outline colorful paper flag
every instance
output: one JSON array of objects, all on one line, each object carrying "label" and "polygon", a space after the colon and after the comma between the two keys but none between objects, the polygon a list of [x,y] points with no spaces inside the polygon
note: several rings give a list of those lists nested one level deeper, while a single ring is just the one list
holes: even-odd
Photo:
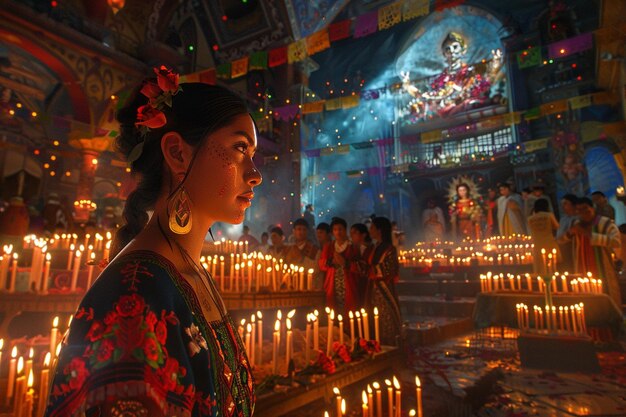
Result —
[{"label": "colorful paper flag", "polygon": [[568,104],[567,100],[560,100],[548,103],[540,105],[541,115],[549,115],[567,111],[568,109]]},{"label": "colorful paper flag", "polygon": [[323,100],[319,100],[321,101],[312,102],[303,104],[302,110],[302,114],[321,113],[324,109],[324,105],[325,101]]},{"label": "colorful paper flag", "polygon": [[530,109],[523,113],[524,119],[528,121],[537,119],[542,116],[541,115],[541,111],[540,107],[535,107]]},{"label": "colorful paper flag", "polygon": [[292,63],[301,61],[307,57],[306,43],[306,39],[301,39],[288,45],[288,63]]},{"label": "colorful paper flag", "polygon": [[580,96],[574,97],[569,99],[569,102],[571,109],[578,109],[590,106],[592,103],[591,99],[591,95],[582,95],[584,96]]},{"label": "colorful paper flag", "polygon": [[430,10],[430,0],[405,0],[403,5],[402,16],[403,21],[407,21],[418,17],[428,15]]},{"label": "colorful paper flag", "polygon": [[338,110],[336,109],[341,109],[342,105],[342,98],[340,97],[338,98],[330,99],[325,101],[325,108],[327,111]]},{"label": "colorful paper flag", "polygon": [[350,95],[352,96],[346,96],[342,97],[342,102],[341,107],[345,109],[355,107],[359,105],[360,100],[359,96],[355,95]]},{"label": "colorful paper flag", "polygon": [[378,30],[382,30],[390,28],[396,25],[401,22],[402,14],[402,1],[398,1],[396,2],[385,6],[378,9]]},{"label": "colorful paper flag", "polygon": [[548,54],[550,59],[561,58],[576,53],[582,52],[593,47],[593,37],[591,32],[590,32],[557,42],[548,45]]},{"label": "colorful paper flag", "polygon": [[354,33],[354,38],[358,38],[363,37],[376,32],[378,27],[378,11],[373,11],[361,15],[357,17]]},{"label": "colorful paper flag", "polygon": [[328,31],[326,28],[314,33],[306,38],[306,45],[307,53],[309,56],[322,51],[330,47],[330,43]]},{"label": "colorful paper flag", "polygon": [[258,51],[254,52],[250,55],[249,64],[249,70],[260,70],[267,69],[268,65],[268,53],[265,51]]},{"label": "colorful paper flag", "polygon": [[231,63],[229,62],[230,63],[226,63],[218,65],[216,69],[218,79],[230,79],[231,75]]},{"label": "colorful paper flag", "polygon": [[351,19],[347,19],[331,24],[329,27],[329,38],[330,42],[335,42],[344,39],[348,38],[350,35]]},{"label": "colorful paper flag", "polygon": [[350,153],[350,145],[348,144],[344,144],[346,145],[339,145],[337,148],[337,153],[340,154],[346,154]]},{"label": "colorful paper flag", "polygon": [[271,68],[287,63],[287,46],[283,46],[269,51],[269,67]]},{"label": "colorful paper flag", "polygon": [[231,66],[231,78],[237,78],[247,74],[248,70],[249,56],[244,57],[234,61],[232,61]]}]

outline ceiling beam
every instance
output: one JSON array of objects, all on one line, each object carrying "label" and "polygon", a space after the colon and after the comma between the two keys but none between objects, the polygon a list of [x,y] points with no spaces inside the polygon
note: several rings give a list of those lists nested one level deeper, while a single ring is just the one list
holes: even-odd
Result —
[{"label": "ceiling beam", "polygon": [[10,89],[16,92],[21,93],[34,98],[41,101],[45,101],[46,97],[43,91],[39,89],[13,80],[4,76],[0,75],[0,85]]}]

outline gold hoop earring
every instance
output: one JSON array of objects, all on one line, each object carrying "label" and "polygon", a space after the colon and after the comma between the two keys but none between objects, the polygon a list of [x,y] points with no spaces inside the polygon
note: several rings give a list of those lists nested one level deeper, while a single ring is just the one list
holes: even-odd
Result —
[{"label": "gold hoop earring", "polygon": [[173,201],[169,216],[169,228],[173,233],[181,235],[189,233],[192,226],[192,222],[191,203],[189,197],[182,185],[177,194],[173,197]]}]

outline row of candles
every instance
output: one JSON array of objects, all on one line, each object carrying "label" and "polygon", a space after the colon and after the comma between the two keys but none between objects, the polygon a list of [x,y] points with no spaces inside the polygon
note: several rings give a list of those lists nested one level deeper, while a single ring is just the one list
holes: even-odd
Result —
[{"label": "row of candles", "polygon": [[570,332],[576,334],[587,334],[584,305],[583,302],[568,306],[550,306],[546,305],[545,309],[536,305],[533,306],[533,319],[532,328],[529,318],[529,309],[528,305],[522,303],[516,304],[516,308],[518,328],[527,331],[531,329],[540,330],[547,330],[553,332]]},{"label": "row of candles", "polygon": [[523,235],[516,235],[509,237],[500,236],[478,241],[469,241],[462,247],[453,242],[445,242],[435,245],[419,242],[414,249],[400,252],[399,262],[408,267],[431,267],[434,262],[447,266],[496,265],[515,265],[533,263],[533,245],[530,237]]},{"label": "row of candles", "polygon": [[530,274],[521,275],[507,274],[495,274],[488,272],[489,273],[480,275],[481,292],[512,291],[527,291],[532,292],[535,287],[538,292],[545,292],[547,284],[551,286],[551,292],[572,293],[589,293],[598,294],[602,293],[602,280],[594,278],[591,272],[587,272],[587,276],[582,276],[572,277],[567,271],[560,275],[557,271],[553,276],[548,277],[549,284],[541,277],[536,277],[537,285],[534,287],[533,281],[535,281]]},{"label": "row of candles", "polygon": [[249,246],[248,241],[238,241],[228,240],[225,238],[221,238],[220,240],[213,242],[213,247],[208,249],[211,254],[230,254],[228,253],[240,254],[249,253]]},{"label": "row of candles", "polygon": [[[296,310],[292,310],[286,315],[284,327],[282,310],[277,310],[274,325],[274,331],[272,335],[272,374],[278,374],[281,361],[279,357],[281,340],[285,340],[285,355],[284,362],[286,371],[294,354],[293,345],[293,330],[292,325]],[[252,314],[249,321],[242,319],[238,327],[238,331],[245,345],[251,367],[262,365],[263,360],[262,354],[263,340],[263,313],[259,310],[256,314]],[[307,365],[311,359],[311,352],[319,351],[320,335],[319,325],[321,320],[319,310],[307,314],[307,321],[305,333],[304,357]],[[348,322],[350,333],[350,343],[353,348],[357,337],[370,341],[370,318],[367,310],[362,309],[358,311],[349,311],[348,316]],[[336,341],[343,345],[345,341],[344,326],[344,319],[340,313],[336,315],[334,310],[326,307],[327,340],[326,353],[329,357],[332,352],[332,345]],[[373,312],[374,340],[380,341],[379,319],[378,308],[374,307]],[[338,327],[338,340],[335,341],[334,331]]]},{"label": "row of candles", "polygon": [[[383,385],[376,381],[370,384],[367,384],[367,388],[361,392],[362,412],[362,417],[402,417],[402,388],[397,378],[393,375],[392,380],[386,379],[384,381],[387,388],[387,401],[386,408],[383,399]],[[421,379],[416,374],[415,378],[416,400],[416,408],[409,411],[409,416],[423,417],[422,392]],[[346,415],[346,401],[342,396],[339,388],[334,387],[333,392],[335,396],[335,404],[336,408],[335,417],[342,417]],[[330,417],[332,414],[325,410],[324,417]]]},{"label": "row of candles", "polygon": [[[313,290],[313,276],[314,270],[310,268],[306,272],[306,278],[304,267],[285,263],[283,259],[278,259],[270,255],[265,255],[259,251],[250,253],[230,253],[230,256],[219,255],[207,256],[202,256],[200,261],[204,267],[219,284],[221,292],[244,292],[259,292],[261,287],[267,287],[277,292],[285,283],[285,288],[302,291]],[[225,274],[228,267],[228,275]]]},{"label": "row of candles", "polygon": [[[68,234],[64,233],[60,235],[56,234],[48,239],[48,243],[51,249],[70,249],[73,244],[75,248],[81,244],[86,248],[92,246],[93,250],[99,251],[104,249],[107,243],[112,240],[112,236],[111,232],[106,232],[105,235],[98,233],[91,234],[87,233],[81,236],[75,233],[73,234]],[[23,249],[31,247],[32,243],[40,239],[35,235],[27,235],[24,239]]]}]

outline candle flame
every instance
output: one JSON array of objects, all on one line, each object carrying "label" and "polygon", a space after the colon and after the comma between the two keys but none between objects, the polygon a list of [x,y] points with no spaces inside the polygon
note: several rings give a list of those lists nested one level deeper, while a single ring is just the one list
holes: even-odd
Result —
[{"label": "candle flame", "polygon": [[53,320],[53,328],[57,328],[58,326],[59,321],[59,317],[57,315]]},{"label": "candle flame", "polygon": [[313,313],[316,317],[319,316],[319,312],[316,308]]},{"label": "candle flame", "polygon": [[336,396],[340,396],[340,391],[338,387],[333,387],[333,392]]},{"label": "candle flame", "polygon": [[52,254],[48,253],[46,255],[46,261],[51,261],[51,255]]},{"label": "candle flame", "polygon": [[57,344],[56,351],[56,356],[58,357],[60,353],[62,345],[62,342],[60,342]]},{"label": "candle flame", "polygon": [[251,317],[251,323],[254,323],[256,319],[256,318],[255,314],[252,314]]},{"label": "candle flame", "polygon": [[13,253],[13,257],[14,261],[17,261],[18,259],[18,255],[17,253]]},{"label": "candle flame", "polygon": [[367,392],[370,394],[373,392],[371,387],[368,383],[367,388]]},{"label": "candle flame", "polygon": [[290,311],[287,315],[288,318],[293,318],[296,312],[296,310],[294,309]]},{"label": "candle flame", "polygon": [[416,375],[415,378],[415,383],[417,388],[421,387],[421,381],[419,377],[419,376]]},{"label": "candle flame", "polygon": [[338,314],[337,318],[339,322],[342,322],[343,318],[341,314]]},{"label": "candle flame", "polygon": [[411,417],[415,417],[416,415],[416,411],[415,409],[411,409],[409,412],[409,416]]},{"label": "candle flame", "polygon": [[16,358],[18,353],[17,346],[14,346],[11,353],[11,357],[14,359]]},{"label": "candle flame", "polygon": [[354,315],[352,311],[349,311],[349,318],[352,319],[354,318]]},{"label": "candle flame", "polygon": [[368,398],[366,393],[364,389],[362,392],[362,400],[363,404],[367,406],[368,402]]},{"label": "candle flame", "polygon": [[280,331],[280,321],[278,320],[276,320],[274,328],[276,332]]},{"label": "candle flame", "polygon": [[0,338],[0,351],[2,351],[4,343],[4,339]]},{"label": "candle flame", "polygon": [[400,385],[398,380],[394,375],[393,378],[393,383],[395,387],[395,388],[399,390],[400,389]]},{"label": "candle flame", "polygon": [[252,325],[249,323],[248,322],[246,329],[248,333],[251,333],[252,329]]},{"label": "candle flame", "polygon": [[245,319],[241,319],[240,324],[242,327],[245,326],[246,321]]},{"label": "candle flame", "polygon": [[45,356],[44,362],[44,366],[47,367],[50,365],[51,357],[51,353],[49,352],[47,352]]},{"label": "candle flame", "polygon": [[379,312],[377,307],[374,307],[374,315],[377,316],[378,316]]},{"label": "candle flame", "polygon": [[329,411],[325,411],[324,413],[324,417],[330,417],[329,413],[327,412]]},{"label": "candle flame", "polygon": [[389,379],[385,379],[385,384],[390,387],[391,387],[392,384],[390,380]]},{"label": "candle flame", "polygon": [[280,309],[277,312],[277,319],[280,320],[282,319],[282,313]]},{"label": "candle flame", "polygon": [[334,310],[331,310],[330,315],[330,320],[334,320],[335,316],[335,314]]},{"label": "candle flame", "polygon": [[373,382],[372,385],[375,390],[379,390],[380,388],[380,384],[377,382]]},{"label": "candle flame", "polygon": [[356,317],[358,318],[362,317],[361,316],[360,312],[356,311],[355,314]]},{"label": "candle flame", "polygon": [[308,274],[313,274],[314,270],[315,269],[310,268],[309,270],[308,268]]},{"label": "candle flame", "polygon": [[257,311],[257,316],[259,320],[262,320],[263,316],[261,311]]},{"label": "candle flame", "polygon": [[34,370],[30,369],[27,382],[27,386],[29,389],[33,387],[34,379],[33,371]]},{"label": "candle flame", "polygon": [[328,314],[330,314],[330,307],[326,306],[325,308],[325,312]]},{"label": "candle flame", "polygon": [[291,319],[287,318],[286,320],[286,324],[287,330],[291,330]]},{"label": "candle flame", "polygon": [[32,359],[34,356],[34,349],[31,347],[29,351],[29,356],[28,354],[29,359]]},{"label": "candle flame", "polygon": [[341,412],[342,416],[345,415],[346,411],[346,404],[345,399],[342,398],[341,403]]},{"label": "candle flame", "polygon": [[24,361],[23,357],[20,356],[17,363],[17,372],[18,374],[22,372],[24,367]]}]

